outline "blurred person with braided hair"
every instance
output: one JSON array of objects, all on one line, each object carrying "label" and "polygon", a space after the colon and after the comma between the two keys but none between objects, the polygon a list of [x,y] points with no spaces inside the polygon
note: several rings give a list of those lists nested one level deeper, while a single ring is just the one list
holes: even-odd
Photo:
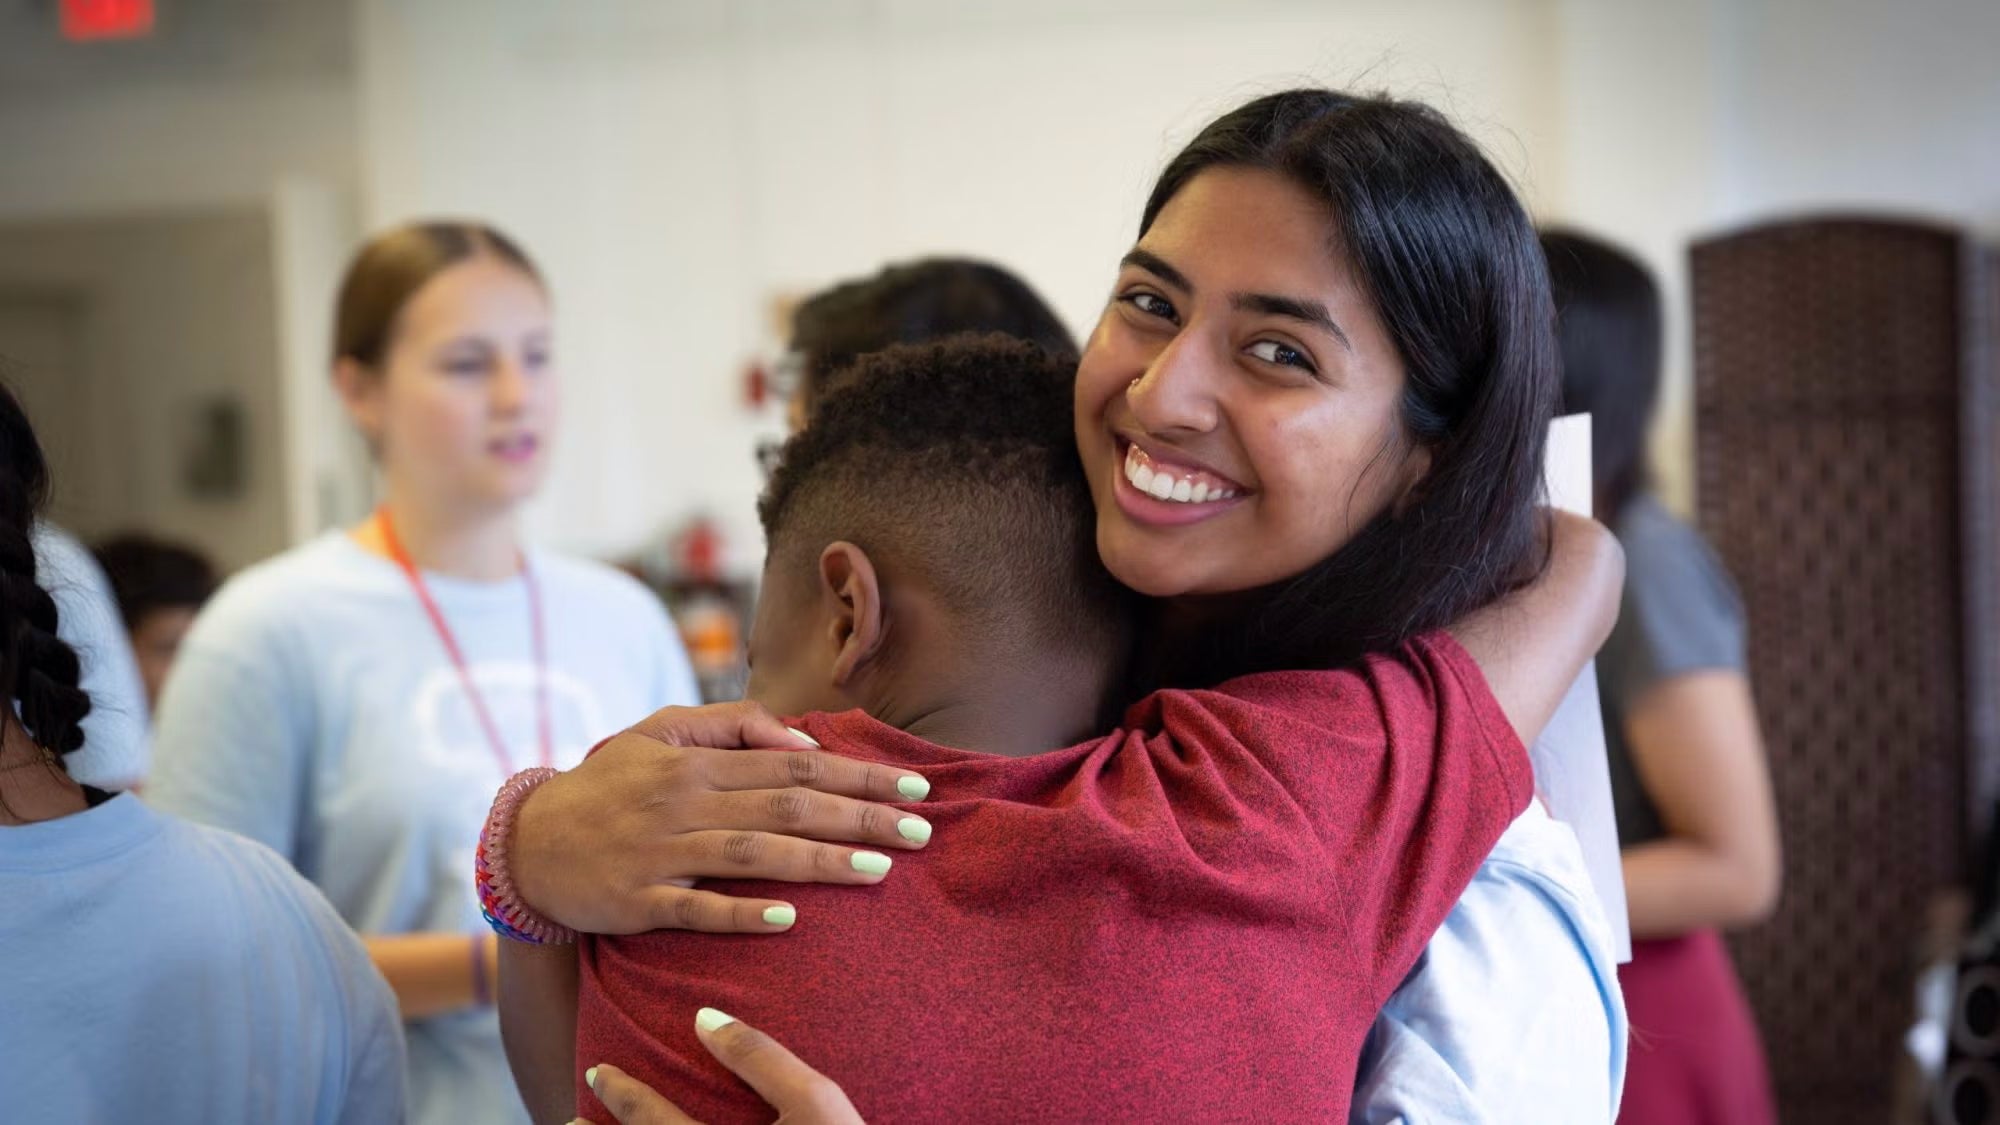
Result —
[{"label": "blurred person with braided hair", "polygon": [[162,815],[129,794],[114,795],[80,781],[69,771],[93,734],[84,721],[93,709],[77,652],[60,634],[61,607],[38,579],[36,518],[48,491],[47,462],[18,400],[0,387],[0,690],[13,704],[0,712],[0,972],[8,988],[0,1013],[0,1082],[11,1117],[44,1121],[381,1122],[401,1120],[404,1100],[401,1033],[393,998],[362,947],[321,895],[273,851],[243,838]]}]

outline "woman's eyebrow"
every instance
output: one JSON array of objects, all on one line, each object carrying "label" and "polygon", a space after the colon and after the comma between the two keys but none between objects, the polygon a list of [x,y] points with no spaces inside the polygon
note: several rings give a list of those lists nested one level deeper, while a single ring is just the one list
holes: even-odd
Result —
[{"label": "woman's eyebrow", "polygon": [[1135,247],[1121,259],[1121,266],[1136,266],[1154,274],[1171,285],[1191,294],[1195,289],[1184,274],[1154,253]]},{"label": "woman's eyebrow", "polygon": [[1299,320],[1325,330],[1336,338],[1351,353],[1353,348],[1349,338],[1324,305],[1319,302],[1268,294],[1233,294],[1231,304],[1236,309]]}]

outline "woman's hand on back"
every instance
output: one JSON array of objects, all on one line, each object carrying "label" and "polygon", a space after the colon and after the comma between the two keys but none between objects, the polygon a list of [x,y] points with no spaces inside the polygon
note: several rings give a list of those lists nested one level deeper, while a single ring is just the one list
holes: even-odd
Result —
[{"label": "woman's hand on back", "polygon": [[[712,1009],[705,1009],[697,1020],[697,1036],[714,1057],[756,1091],[778,1113],[777,1125],[863,1125],[863,1120],[841,1089],[765,1034]],[[694,1120],[654,1090],[614,1067],[600,1064],[586,1074],[593,1091],[621,1125],[699,1125]]]},{"label": "woman's hand on back", "polygon": [[929,823],[878,802],[921,800],[930,786],[915,773],[828,754],[754,703],[736,703],[662,710],[605,743],[581,765],[544,783],[521,804],[508,843],[508,863],[517,892],[534,911],[583,933],[633,933],[662,928],[723,932],[778,933],[793,924],[789,906],[778,900],[735,898],[688,886],[703,877],[853,884],[880,882],[889,858],[875,849],[914,850],[929,838]]}]

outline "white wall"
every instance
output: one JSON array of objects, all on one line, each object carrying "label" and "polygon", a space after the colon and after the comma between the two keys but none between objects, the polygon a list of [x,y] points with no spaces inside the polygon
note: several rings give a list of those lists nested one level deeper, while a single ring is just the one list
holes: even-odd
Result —
[{"label": "white wall", "polygon": [[[273,214],[291,437],[339,427],[318,387],[324,323],[309,303],[332,286],[339,214],[372,226],[434,212],[487,216],[516,233],[545,261],[557,291],[569,411],[548,493],[530,514],[533,530],[556,545],[604,554],[627,551],[698,507],[726,517],[740,563],[755,560],[753,440],[778,426],[740,405],[737,376],[769,339],[767,300],[923,252],[983,253],[1021,270],[1085,331],[1158,164],[1201,122],[1251,93],[1297,80],[1384,87],[1438,103],[1488,144],[1541,216],[1595,228],[1636,246],[1668,281],[1671,334],[1658,457],[1670,501],[1689,499],[1685,254],[1690,239],[1795,208],[1886,207],[2000,230],[2000,4],[1987,0],[1689,0],[1151,0],[735,0],[608,0],[558,5],[529,0],[353,0],[351,30],[321,7],[294,6],[271,43],[252,25],[215,20],[202,42],[163,46],[156,66],[121,80],[110,63],[66,81],[53,64],[26,79],[4,71],[26,48],[0,46],[0,149],[17,155],[0,182],[0,222],[251,204]],[[333,441],[289,459],[293,496],[314,496],[319,514],[351,504]],[[31,97],[22,83],[68,83]]]},{"label": "white wall", "polygon": [[[241,566],[283,548],[287,541],[277,369],[276,310],[272,296],[268,226],[262,212],[251,210],[0,227],[0,288],[17,293],[59,295],[81,312],[85,335],[83,357],[87,424],[63,428],[80,448],[50,448],[57,469],[55,514],[85,537],[137,526],[200,543],[225,567]],[[199,403],[220,394],[240,402],[246,427],[246,487],[240,496],[226,499],[195,498],[182,485],[190,416]],[[35,388],[33,371],[15,371],[12,375],[43,395],[61,388]]]},{"label": "white wall", "polygon": [[353,181],[355,148],[352,84],[334,77],[304,79],[199,81],[65,93],[60,96],[0,98],[0,152],[8,153],[6,174],[0,176],[0,221],[8,221],[237,205],[262,206],[275,185],[286,175],[312,175],[345,185]]},{"label": "white wall", "polygon": [[1668,501],[1685,510],[1692,502],[1691,377],[1687,317],[1687,252],[1692,242],[1736,227],[1800,213],[1864,210],[1929,217],[1989,232],[2000,231],[2000,4],[1989,0],[1922,0],[1889,5],[1867,0],[1697,0],[1679,5],[1640,0],[1562,0],[1560,94],[1562,178],[1544,214],[1610,235],[1646,257],[1666,284],[1669,338],[1654,456]]},{"label": "white wall", "polygon": [[[116,287],[119,294],[160,293],[161,308],[199,313],[184,337],[148,335],[161,317],[122,294],[105,306],[136,310],[97,321],[90,342],[101,352],[143,360],[148,348],[166,347],[174,356],[226,352],[244,361],[231,371],[181,372],[179,358],[167,361],[177,377],[235,385],[254,401],[251,441],[259,456],[255,497],[236,505],[133,507],[167,479],[154,474],[121,506],[163,530],[194,536],[231,565],[251,561],[316,527],[341,448],[324,438],[302,448],[293,436],[339,426],[321,387],[332,278],[353,239],[351,209],[358,164],[355,95],[348,59],[352,14],[340,0],[230,11],[207,5],[173,13],[154,40],[97,46],[65,44],[53,36],[54,15],[20,6],[0,14],[0,150],[11,154],[0,178],[0,223],[22,238],[37,227],[46,238],[74,239],[83,222],[142,232],[155,217],[237,215],[257,227],[254,244],[240,230],[211,242],[190,241],[169,260],[146,248],[91,242],[91,259],[62,267],[109,287],[97,264],[119,254],[140,263],[141,276]],[[46,272],[12,240],[0,246],[0,276]],[[344,220],[330,237],[322,220],[318,248],[301,241],[302,225],[315,218],[309,201]],[[273,305],[273,277],[285,282],[282,307]],[[157,404],[162,388],[138,389]],[[119,412],[139,409],[130,402],[106,407]],[[327,307],[300,312],[307,298]],[[272,536],[272,502],[281,513]]]},{"label": "white wall", "polygon": [[698,506],[725,518],[739,565],[756,561],[754,439],[778,424],[739,405],[738,372],[766,339],[768,297],[877,268],[886,259],[941,251],[991,256],[1023,272],[1082,333],[1092,322],[1157,167],[1201,123],[1252,93],[1303,80],[1378,85],[1441,100],[1491,144],[1534,196],[1544,191],[1536,155],[1555,141],[1552,9],[1547,3],[1127,3],[981,5],[968,2],[599,3],[587,6],[445,0],[419,5],[366,0],[358,40],[364,218],[372,226],[433,212],[478,213],[517,233],[544,262],[557,296],[567,413],[552,479],[531,520],[541,538],[573,549],[610,553],[634,547]]},{"label": "white wall", "polygon": [[1717,133],[1721,177],[1717,223],[1735,224],[1779,210],[1870,209],[1906,212],[2000,233],[2000,4],[1990,0],[1923,0],[1919,3],[1886,4],[1860,0],[1742,0],[1726,9],[1718,52],[1724,60],[1719,95],[1729,107]]}]

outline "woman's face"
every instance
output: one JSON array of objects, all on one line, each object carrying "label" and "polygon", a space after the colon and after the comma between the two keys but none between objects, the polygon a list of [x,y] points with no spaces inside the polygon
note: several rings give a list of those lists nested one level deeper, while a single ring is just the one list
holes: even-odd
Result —
[{"label": "woman's face", "polygon": [[559,401],[550,345],[550,309],[543,287],[521,269],[484,253],[457,263],[435,275],[412,295],[400,313],[382,367],[349,393],[349,407],[362,429],[374,439],[386,477],[436,503],[455,508],[505,508],[529,497],[544,478]]},{"label": "woman's face", "polygon": [[1398,410],[1405,376],[1395,348],[1356,275],[1346,266],[1324,204],[1277,173],[1220,166],[1198,174],[1169,201],[1122,265],[1109,303],[1086,347],[1076,383],[1076,436],[1096,504],[1098,549],[1111,574],[1140,593],[1158,597],[1239,592],[1296,575],[1332,555],[1419,479],[1429,460],[1406,441]]}]

